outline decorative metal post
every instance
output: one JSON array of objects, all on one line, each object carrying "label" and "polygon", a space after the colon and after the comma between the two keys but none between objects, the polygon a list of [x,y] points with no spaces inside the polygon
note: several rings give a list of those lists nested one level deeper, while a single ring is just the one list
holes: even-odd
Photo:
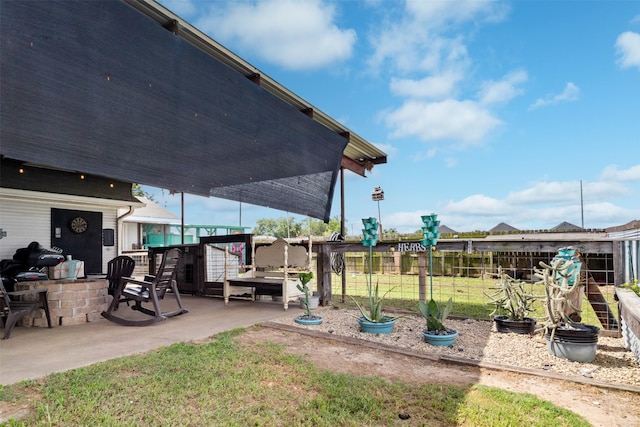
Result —
[{"label": "decorative metal post", "polygon": [[378,224],[375,217],[373,217],[362,219],[364,227],[362,231],[363,235],[362,243],[364,247],[365,246],[369,247],[369,282],[368,287],[370,302],[370,306],[373,306],[372,295],[372,247],[377,244],[378,234]]},{"label": "decorative metal post", "polygon": [[423,223],[422,230],[425,238],[420,241],[429,251],[429,262],[430,284],[430,297],[433,301],[433,283],[432,276],[433,278],[432,258],[433,246],[435,246],[440,235],[438,229],[440,222],[437,218],[437,214],[431,213],[433,214],[421,216]]}]

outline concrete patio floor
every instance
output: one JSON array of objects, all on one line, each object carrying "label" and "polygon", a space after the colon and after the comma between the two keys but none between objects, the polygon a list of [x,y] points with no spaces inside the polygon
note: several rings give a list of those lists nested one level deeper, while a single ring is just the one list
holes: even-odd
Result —
[{"label": "concrete patio floor", "polygon": [[[15,327],[10,338],[6,340],[0,340],[0,384],[5,385],[15,383],[22,380],[39,378],[55,372],[60,372],[135,353],[140,353],[178,342],[205,339],[217,333],[241,327],[247,327],[254,324],[301,312],[298,304],[289,304],[289,310],[285,312],[281,302],[232,300],[225,306],[222,298],[213,298],[182,295],[183,305],[190,312],[150,326],[140,327],[122,326],[101,318],[97,321],[79,325],[61,326],[51,328]],[[129,309],[125,304],[116,312],[128,316],[142,315]],[[162,304],[172,304],[172,296],[168,294]]]}]

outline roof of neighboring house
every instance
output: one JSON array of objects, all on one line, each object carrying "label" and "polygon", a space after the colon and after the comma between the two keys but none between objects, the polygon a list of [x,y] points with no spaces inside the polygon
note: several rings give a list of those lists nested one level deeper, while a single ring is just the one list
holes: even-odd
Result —
[{"label": "roof of neighboring house", "polygon": [[503,222],[501,222],[490,230],[488,231],[493,232],[504,232],[515,231],[519,231],[518,229],[510,225]]},{"label": "roof of neighboring house", "polygon": [[552,228],[551,230],[561,231],[564,230],[583,230],[583,228],[565,221]]},{"label": "roof of neighboring house", "polygon": [[131,223],[154,224],[181,225],[181,218],[170,212],[146,197],[138,196],[136,197],[146,206],[135,209],[132,215],[127,216],[123,218],[123,222]]},{"label": "roof of neighboring house", "polygon": [[438,232],[442,234],[447,233],[451,234],[456,233],[458,232],[445,225],[440,225],[438,228]]}]

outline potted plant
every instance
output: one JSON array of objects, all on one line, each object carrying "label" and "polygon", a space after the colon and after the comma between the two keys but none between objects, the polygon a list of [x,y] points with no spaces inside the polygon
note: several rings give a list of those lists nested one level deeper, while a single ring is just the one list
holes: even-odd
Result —
[{"label": "potted plant", "polygon": [[500,278],[500,282],[496,284],[495,293],[490,295],[485,293],[485,296],[491,299],[490,305],[496,306],[491,314],[495,323],[498,332],[509,332],[525,334],[531,334],[535,331],[536,319],[529,316],[533,308],[533,304],[539,297],[525,290],[527,283],[521,280],[513,278],[504,272],[499,268],[498,273]]},{"label": "potted plant", "polygon": [[444,323],[451,311],[453,306],[452,298],[450,298],[444,307],[432,298],[428,304],[419,300],[419,311],[426,320],[426,327],[423,332],[423,336],[426,342],[432,345],[439,346],[450,346],[455,344],[458,335],[457,331],[446,327]]},{"label": "potted plant", "polygon": [[378,232],[378,225],[377,220],[373,217],[362,219],[364,226],[362,244],[369,248],[369,277],[368,286],[369,308],[365,309],[355,298],[351,297],[360,311],[361,315],[358,319],[361,332],[376,333],[382,333],[387,334],[392,332],[397,319],[396,317],[389,316],[382,314],[382,307],[384,298],[388,292],[381,297],[379,295],[379,284],[376,282],[375,288],[372,283],[372,247],[377,244]]},{"label": "potted plant", "polygon": [[372,288],[370,282],[368,287],[369,297],[369,307],[366,308],[358,302],[355,298],[351,297],[362,315],[358,319],[361,332],[376,333],[383,333],[387,334],[392,332],[398,317],[395,317],[383,314],[382,309],[384,298],[388,292],[381,296],[379,294],[379,287],[378,283]]},{"label": "potted plant", "polygon": [[299,274],[299,279],[301,283],[297,285],[298,289],[305,294],[304,301],[305,309],[305,313],[299,316],[294,319],[295,322],[304,325],[316,325],[321,324],[323,320],[322,316],[312,314],[310,304],[310,290],[308,284],[313,277],[313,272],[303,272]]},{"label": "potted plant", "polygon": [[544,304],[546,317],[540,328],[547,341],[547,347],[550,354],[573,361],[589,363],[594,360],[596,354],[598,337],[600,329],[598,327],[580,323],[580,310],[574,302],[575,296],[580,294],[579,275],[581,263],[577,254],[571,248],[563,248],[555,258],[548,264],[540,262],[541,269],[535,268],[535,275],[541,280],[537,283],[544,285],[545,293]]}]

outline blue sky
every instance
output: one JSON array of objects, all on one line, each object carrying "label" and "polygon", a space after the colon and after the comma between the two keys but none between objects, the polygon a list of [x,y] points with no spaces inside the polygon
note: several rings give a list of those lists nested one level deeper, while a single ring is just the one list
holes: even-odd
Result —
[{"label": "blue sky", "polygon": [[[272,78],[389,154],[387,164],[377,165],[365,179],[348,171],[345,176],[347,234],[360,234],[361,218],[378,216],[378,204],[370,199],[375,186],[383,187],[386,199],[379,204],[383,227],[411,233],[421,226],[420,215],[437,213],[442,223],[457,231],[488,230],[503,221],[519,229],[547,229],[567,221],[588,228],[607,228],[640,218],[640,1],[397,1],[257,0],[245,1],[163,0],[159,2]],[[194,224],[240,225],[253,227],[258,219],[300,215],[254,206],[226,200],[185,195],[185,223]],[[180,197],[149,187],[160,204],[180,216]],[[339,192],[337,188],[331,216],[340,215]]]}]

